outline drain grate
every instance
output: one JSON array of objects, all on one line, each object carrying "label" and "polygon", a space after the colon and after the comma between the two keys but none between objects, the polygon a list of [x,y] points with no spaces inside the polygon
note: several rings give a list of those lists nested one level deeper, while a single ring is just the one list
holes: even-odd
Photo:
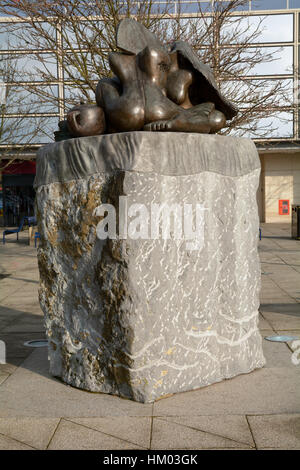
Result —
[{"label": "drain grate", "polygon": [[36,347],[34,348],[40,347],[44,347],[48,346],[48,340],[40,339],[36,340],[31,340],[24,343],[24,346],[31,347]]}]

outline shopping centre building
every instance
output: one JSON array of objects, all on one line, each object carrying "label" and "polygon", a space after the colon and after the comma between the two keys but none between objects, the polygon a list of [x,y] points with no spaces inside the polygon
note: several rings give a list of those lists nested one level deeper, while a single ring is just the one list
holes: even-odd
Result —
[{"label": "shopping centre building", "polygon": [[[277,109],[269,119],[272,129],[268,134],[263,136],[249,134],[257,146],[261,161],[261,179],[257,197],[260,217],[262,222],[291,222],[291,204],[300,204],[300,139],[298,101],[300,97],[300,83],[298,77],[300,56],[299,55],[300,31],[299,27],[300,13],[300,0],[250,0],[232,12],[232,17],[241,17],[251,25],[258,25],[259,21],[263,18],[261,35],[248,47],[258,47],[274,56],[275,61],[254,67],[246,79],[264,80],[267,85],[279,80],[289,92],[290,102],[282,102],[282,109]],[[52,81],[45,84],[42,76],[36,74],[30,85],[49,89],[49,95],[58,98],[43,104],[33,103],[25,78],[27,72],[34,69],[36,60],[30,42],[15,41],[8,31],[7,24],[22,25],[19,19],[2,15],[0,19],[0,72],[3,76],[3,65],[8,59],[18,66],[23,72],[13,76],[11,82],[0,76],[0,103],[1,109],[0,150],[2,154],[0,204],[0,224],[5,225],[17,225],[23,215],[32,215],[34,210],[34,195],[33,182],[35,171],[35,153],[40,146],[53,140],[53,133],[65,115],[65,102],[68,98],[73,85],[59,61],[51,63]],[[200,5],[209,18],[212,1],[205,1],[181,1],[181,15],[183,19],[198,17]],[[178,0],[169,2],[169,18],[178,13]],[[63,47],[59,29],[51,31],[56,37],[58,47]],[[7,87],[14,91],[15,100],[5,99]],[[37,122],[42,119],[46,123],[44,127],[37,126]],[[3,121],[6,125],[6,136],[1,132]],[[44,55],[51,55],[51,50],[44,50]],[[14,158],[14,163],[7,165]]]}]

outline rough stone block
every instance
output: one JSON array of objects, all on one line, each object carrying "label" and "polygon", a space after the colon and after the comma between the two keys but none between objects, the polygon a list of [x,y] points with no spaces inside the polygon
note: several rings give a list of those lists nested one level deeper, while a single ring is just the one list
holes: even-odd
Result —
[{"label": "rough stone block", "polygon": [[[49,340],[50,372],[67,383],[86,390],[116,394],[142,402],[151,402],[166,394],[196,389],[264,366],[261,337],[258,328],[258,316],[260,281],[260,268],[257,250],[258,234],[258,215],[256,198],[260,169],[258,154],[252,140],[200,134],[133,132],[75,139],[48,145],[40,150],[37,158],[36,197],[41,244],[38,250],[40,277],[40,303],[45,316],[46,330]],[[151,206],[155,204],[178,204],[184,210],[184,204],[202,207],[202,230],[195,245],[177,234],[170,218],[171,238],[150,238]],[[134,204],[143,204],[149,212],[149,239],[120,238],[119,231],[120,196],[126,201],[128,210]],[[96,209],[105,202],[116,207],[117,235],[115,239],[99,240],[96,230],[101,219]],[[132,212],[127,218],[128,228],[135,218]]]}]

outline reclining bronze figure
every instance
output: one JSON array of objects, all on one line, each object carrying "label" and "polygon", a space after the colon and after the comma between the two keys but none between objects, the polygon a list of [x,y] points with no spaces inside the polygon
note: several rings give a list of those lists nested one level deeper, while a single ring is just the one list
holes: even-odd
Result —
[{"label": "reclining bronze figure", "polygon": [[68,132],[70,137],[77,137],[129,131],[168,131],[206,133],[214,133],[226,126],[226,121],[231,119],[237,114],[237,109],[225,98],[221,95],[210,67],[202,63],[189,45],[182,41],[176,41],[169,52],[153,34],[135,20],[127,18],[121,21],[117,30],[117,45],[121,52],[110,52],[109,63],[114,76],[100,80],[96,89],[96,105],[85,105],[77,106],[68,112],[66,124],[60,122],[60,128]]}]

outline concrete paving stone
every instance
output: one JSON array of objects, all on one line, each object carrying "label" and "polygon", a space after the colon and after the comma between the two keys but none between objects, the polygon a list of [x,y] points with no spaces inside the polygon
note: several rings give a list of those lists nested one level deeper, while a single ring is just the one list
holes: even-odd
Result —
[{"label": "concrete paving stone", "polygon": [[[32,302],[34,303],[22,303],[16,304],[14,305],[16,310],[20,314],[24,314],[38,316],[43,316],[43,314],[38,303],[36,302]],[[5,315],[5,309],[12,310],[13,310],[13,305],[8,306],[4,306],[2,303],[2,310]]]},{"label": "concrete paving stone", "polygon": [[[1,305],[16,308],[23,305],[31,305],[35,303],[39,303],[38,296],[38,288],[34,286],[34,289],[30,284],[30,288],[29,290],[27,284],[26,287],[22,287],[22,289],[15,291],[12,295],[7,297],[1,301]],[[20,309],[23,310],[23,308]]]},{"label": "concrete paving stone", "polygon": [[270,368],[274,367],[294,367],[294,366],[291,360],[291,351],[286,343],[278,342],[273,342],[265,339],[265,337],[278,335],[274,330],[262,330],[261,334],[263,338],[263,349],[264,355],[266,359],[266,367]]},{"label": "concrete paving stone", "polygon": [[[275,330],[278,335],[289,335],[297,338],[297,340],[300,340],[300,329],[286,330],[282,330],[276,329],[278,330]],[[289,342],[286,344],[291,344],[293,341]]]},{"label": "concrete paving stone", "polygon": [[[298,291],[298,286],[296,287],[288,286],[284,288],[284,290],[286,294],[294,299],[296,299],[297,296],[299,296]],[[300,284],[300,280],[299,278],[299,282]]]},{"label": "concrete paving stone", "polygon": [[271,326],[269,322],[260,314],[259,317],[259,326],[258,324],[259,330],[266,330],[271,329]]},{"label": "concrete paving stone", "polygon": [[271,303],[261,304],[260,307],[260,311],[263,312],[267,312],[285,314],[294,316],[300,318],[300,304],[296,303],[285,303],[279,302],[281,303]]},{"label": "concrete paving stone", "polygon": [[261,300],[261,304],[294,304],[295,302],[294,298],[284,293],[280,294],[276,288],[276,286],[269,292],[265,291],[267,290],[262,289],[260,295],[260,299],[266,299],[268,301],[264,302]]},{"label": "concrete paving stone", "polygon": [[67,385],[49,374],[49,364],[47,358],[47,348],[36,348],[15,372],[1,385],[0,402],[0,417],[13,417],[17,416],[24,417],[28,416],[35,417],[80,417],[131,416],[152,416],[152,405],[140,403],[106,394],[88,392]]},{"label": "concrete paving stone", "polygon": [[287,265],[292,266],[300,266],[300,259],[298,259],[295,257],[295,253],[290,254],[286,253],[282,253],[284,254],[281,254],[281,258]]},{"label": "concrete paving stone", "polygon": [[16,318],[24,312],[19,310],[16,308],[0,305],[0,318],[7,321],[15,321]]},{"label": "concrete paving stone", "polygon": [[[261,306],[268,305],[288,304],[292,304],[291,305],[295,304],[295,299],[291,297],[283,297],[265,296],[265,294],[263,292],[260,298],[260,304]],[[265,308],[263,307],[258,309],[261,311]],[[267,307],[270,308],[272,307]]]},{"label": "concrete paving stone", "polygon": [[280,304],[287,305],[291,305],[295,304],[295,299],[292,297],[288,295],[278,295],[274,287],[273,294],[267,294],[263,291],[261,292],[260,299],[260,305],[276,305]]},{"label": "concrete paving stone", "polygon": [[24,418],[17,417],[13,418],[0,418],[0,435],[4,435],[5,437],[12,438],[22,443],[41,450],[45,449],[54,433],[59,422],[59,419],[54,419]]},{"label": "concrete paving stone", "polygon": [[[281,273],[279,272],[271,277],[274,280],[275,284],[279,284],[282,291],[298,291],[299,289],[299,285],[300,277],[298,273],[293,269],[288,270],[290,271],[283,272]],[[282,271],[284,271],[283,269],[282,267]]]},{"label": "concrete paving stone", "polygon": [[1,319],[0,317],[0,332],[4,330],[3,329],[12,323],[13,323],[13,320],[10,318],[5,318]]},{"label": "concrete paving stone", "polygon": [[249,447],[255,447],[255,446],[246,417],[242,415],[225,415],[221,416],[179,416],[160,418],[170,423],[174,423],[200,431],[233,441],[228,447],[231,447],[237,443],[241,446]]},{"label": "concrete paving stone", "polygon": [[0,339],[5,342],[6,346],[6,362],[11,365],[18,366],[32,353],[33,349],[32,347],[25,346],[24,343],[31,340],[44,339],[46,335],[42,332],[32,332],[27,331],[23,332],[6,333],[0,332]]},{"label": "concrete paving stone", "polygon": [[7,438],[6,436],[2,436],[0,433],[0,450],[35,450],[34,448],[17,441],[13,439]]},{"label": "concrete paving stone", "polygon": [[69,421],[62,419],[49,445],[48,449],[55,450],[61,450],[65,449],[70,450],[120,450],[141,449],[143,448],[129,442],[113,437]]},{"label": "concrete paving stone", "polygon": [[151,417],[135,417],[127,416],[125,417],[94,418],[69,418],[69,420],[78,424],[83,425],[89,428],[103,432],[117,438],[127,441],[144,448],[149,448],[150,444],[151,430]]},{"label": "concrete paving stone", "polygon": [[[272,280],[267,277],[267,275],[263,275],[262,273],[261,278],[261,286],[263,290],[267,293],[271,292],[274,296],[274,290],[276,287],[276,286]],[[280,288],[276,290],[278,290],[280,294],[283,294],[283,291],[282,293]]]},{"label": "concrete paving stone", "polygon": [[283,313],[279,313],[262,310],[262,315],[271,326],[274,330],[278,330],[299,329],[300,327],[300,316],[297,316],[293,314]]},{"label": "concrete paving stone", "polygon": [[289,299],[291,297],[286,292],[281,289],[275,284],[272,286],[267,286],[267,287],[263,285],[262,286],[260,294],[266,297],[269,297],[281,299],[282,297],[285,298]]},{"label": "concrete paving stone", "polygon": [[[206,430],[202,430],[206,423],[202,421],[202,417],[188,417],[190,418],[184,417],[177,417],[177,422],[172,418],[153,418],[151,449],[162,449],[166,450],[171,449],[175,449],[179,450],[184,449],[200,449],[223,448],[243,448],[248,447],[246,444],[223,436],[222,434],[222,430],[217,427],[217,433],[213,432],[207,432]],[[224,433],[226,424],[224,423],[223,431]],[[214,417],[208,417],[213,421]],[[246,422],[246,425],[250,434],[249,429]],[[253,447],[253,442],[251,439],[251,443]],[[250,444],[248,448],[252,448]],[[215,428],[212,424],[212,428],[215,429]]]},{"label": "concrete paving stone", "polygon": [[[296,330],[278,330],[275,332],[279,335],[288,335],[293,337],[296,338],[286,343],[290,349],[291,353],[291,361],[294,367],[295,366],[300,367],[300,343],[299,345],[300,339],[300,329]],[[296,359],[296,365],[294,362]]]},{"label": "concrete paving stone", "polygon": [[17,368],[17,366],[9,363],[5,363],[7,364],[0,364],[0,373],[4,375],[11,375]]},{"label": "concrete paving stone", "polygon": [[0,330],[2,334],[13,333],[17,333],[40,332],[45,333],[44,317],[40,315],[34,315],[26,313],[20,315],[14,322],[10,322],[10,324],[4,327]]},{"label": "concrete paving stone", "polygon": [[284,449],[288,450],[295,449],[300,449],[300,414],[283,414],[279,415],[265,416],[248,416],[248,420],[256,443],[257,449]]},{"label": "concrete paving stone", "polygon": [[0,386],[9,376],[9,374],[2,372],[0,368]]},{"label": "concrete paving stone", "polygon": [[19,293],[19,297],[18,297],[14,294],[11,296],[6,297],[5,299],[1,301],[1,305],[4,309],[5,307],[17,310],[24,311],[30,311],[31,308],[39,307],[38,294],[36,293],[29,293],[28,292],[27,297],[22,297],[21,293]]},{"label": "concrete paving stone", "polygon": [[[281,264],[284,262],[279,257],[275,255],[271,252],[261,251],[260,246],[259,247],[259,256],[261,261],[263,265],[266,264],[270,265],[277,264]],[[266,245],[265,246],[266,248]]]},{"label": "concrete paving stone", "polygon": [[1,280],[0,279],[1,293],[1,299],[8,292],[9,294],[12,290],[13,292],[17,292],[21,289],[20,288],[24,289],[29,283],[23,280],[20,280],[14,279],[13,274],[10,274],[9,276]]},{"label": "concrete paving stone", "polygon": [[[178,409],[181,409],[181,414],[186,416],[197,415],[266,414],[300,412],[300,406],[299,392],[300,386],[300,375],[296,367],[286,367],[282,368],[264,367],[264,368],[218,383],[193,391],[180,393],[154,403],[153,412],[155,416],[171,416],[178,415]],[[8,378],[4,385],[9,382],[10,378]]]}]

